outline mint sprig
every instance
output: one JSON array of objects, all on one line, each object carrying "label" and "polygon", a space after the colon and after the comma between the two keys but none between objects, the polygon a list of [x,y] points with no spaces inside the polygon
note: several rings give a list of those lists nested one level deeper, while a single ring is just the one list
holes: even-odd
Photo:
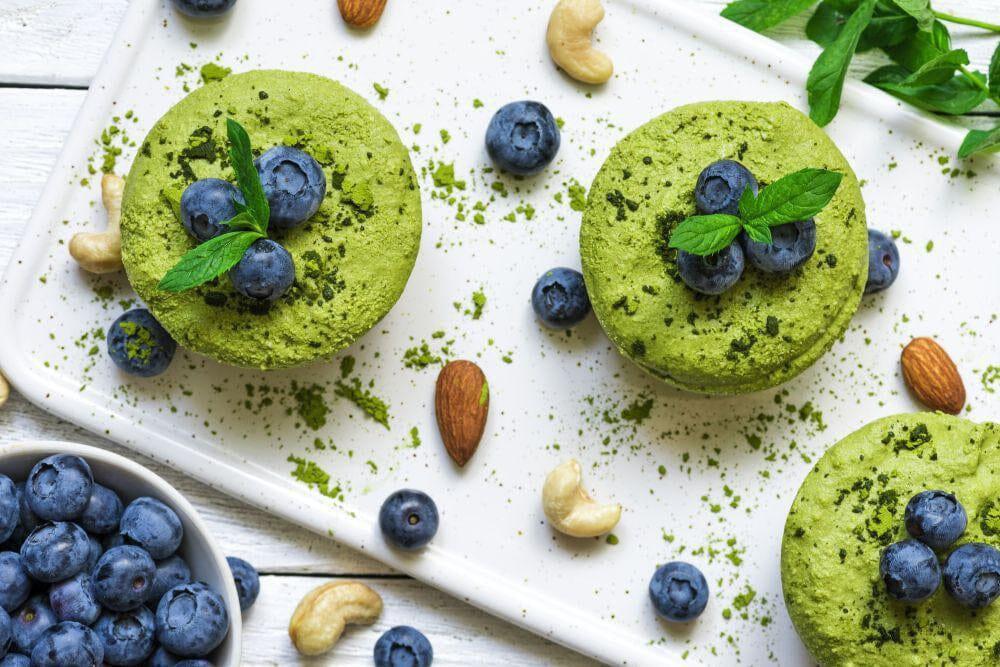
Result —
[{"label": "mint sprig", "polygon": [[237,264],[250,246],[256,241],[267,236],[270,208],[254,162],[249,135],[239,123],[230,118],[227,122],[227,131],[230,143],[229,155],[244,202],[233,200],[239,213],[225,223],[230,231],[201,244],[189,251],[164,276],[157,287],[161,290],[176,293],[186,291],[210,281],[224,274]]},{"label": "mint sprig", "polygon": [[669,246],[695,255],[706,256],[718,253],[732,243],[742,230],[753,240],[760,243],[772,243],[771,227],[797,222],[813,217],[829,204],[836,193],[843,178],[842,174],[822,169],[804,169],[779,179],[763,189],[755,196],[749,186],[745,189],[739,202],[739,215],[717,214],[692,216],[681,222],[673,231],[670,237]]}]

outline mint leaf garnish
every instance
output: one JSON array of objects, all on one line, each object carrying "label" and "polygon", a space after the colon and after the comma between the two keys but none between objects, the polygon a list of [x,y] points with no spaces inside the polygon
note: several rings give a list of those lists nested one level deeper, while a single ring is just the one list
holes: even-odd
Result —
[{"label": "mint leaf garnish", "polygon": [[990,130],[970,130],[963,142],[957,155],[961,158],[965,158],[977,153],[995,152],[1000,151],[1000,125]]},{"label": "mint leaf garnish", "polygon": [[834,41],[827,46],[812,67],[807,80],[807,91],[810,108],[810,116],[817,125],[822,126],[829,124],[837,114],[848,69],[862,34],[871,21],[877,0],[863,0],[850,17]]},{"label": "mint leaf garnish", "polygon": [[725,213],[690,217],[683,221],[673,231],[670,238],[669,246],[696,255],[705,256],[714,254],[729,246],[743,228],[740,218]]},{"label": "mint leaf garnish", "polygon": [[231,145],[229,152],[231,163],[236,175],[237,183],[243,195],[245,203],[245,211],[249,212],[257,223],[257,230],[262,234],[266,234],[270,215],[269,203],[263,189],[253,158],[250,139],[245,129],[237,122],[230,118],[227,122],[227,131]]},{"label": "mint leaf garnish", "polygon": [[804,169],[779,179],[763,189],[755,196],[748,186],[739,200],[739,216],[724,214],[700,215],[690,217],[681,222],[671,233],[669,246],[695,255],[706,256],[718,253],[731,243],[742,230],[755,242],[769,244],[773,242],[771,227],[807,220],[820,212],[834,197],[843,178],[842,174],[822,169]]},{"label": "mint leaf garnish", "polygon": [[270,208],[254,162],[249,135],[239,123],[230,118],[227,122],[227,130],[230,142],[229,156],[244,202],[234,201],[238,214],[226,222],[227,232],[199,245],[185,254],[163,277],[158,286],[160,290],[177,293],[199,286],[220,276],[235,266],[249,247],[256,241],[267,236]]},{"label": "mint leaf garnish", "polygon": [[184,255],[176,266],[170,269],[159,283],[158,288],[164,291],[178,293],[196,287],[216,278],[228,271],[238,263],[246,251],[255,241],[265,236],[255,231],[237,231],[223,234],[199,245]]},{"label": "mint leaf garnish", "polygon": [[833,198],[843,178],[842,174],[822,169],[805,169],[783,177],[763,189],[755,199],[746,196],[751,192],[747,189],[740,201],[740,212],[745,225],[757,226],[764,225],[771,227],[805,220],[819,213]]},{"label": "mint leaf garnish", "polygon": [[760,32],[777,25],[787,19],[804,11],[815,4],[815,0],[736,0],[726,6],[721,13],[723,17],[740,24],[752,30]]}]

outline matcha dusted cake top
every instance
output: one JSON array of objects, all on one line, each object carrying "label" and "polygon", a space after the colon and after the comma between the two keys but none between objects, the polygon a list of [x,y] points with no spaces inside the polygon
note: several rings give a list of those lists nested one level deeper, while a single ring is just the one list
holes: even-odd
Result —
[{"label": "matcha dusted cake top", "polygon": [[[815,362],[845,330],[860,301],[867,277],[867,231],[863,198],[853,170],[831,140],[805,116],[785,103],[707,102],[681,107],[654,119],[625,137],[613,150],[591,186],[580,237],[583,272],[596,315],[618,349],[650,373],[680,388],[707,393],[741,393],[775,386],[795,376]],[[710,164],[721,159],[738,160],[756,176],[762,187],[798,170],[810,168],[836,171],[844,177],[832,201],[815,217],[816,249],[808,262],[785,275],[766,274],[748,266],[736,285],[716,297],[697,293],[682,282],[677,269],[677,251],[668,247],[671,233],[682,220],[695,214],[695,189],[699,174]]]},{"label": "matcha dusted cake top", "polygon": [[[157,122],[142,145],[127,180],[122,219],[123,260],[132,285],[179,345],[229,364],[267,369],[293,366],[329,356],[351,344],[384,317],[402,293],[416,259],[421,233],[421,204],[417,181],[408,153],[391,124],[364,99],[336,82],[311,74],[277,71],[253,71],[207,85],[186,97]],[[182,293],[163,292],[157,286],[164,274],[197,244],[178,219],[178,202],[187,185],[209,177],[235,181],[227,152],[226,118],[234,118],[247,129],[257,155],[275,146],[292,146],[316,158],[327,180],[326,193],[318,212],[299,228],[272,233],[295,260],[295,282],[284,296],[274,303],[256,301],[237,294],[226,277]]]},{"label": "matcha dusted cake top", "polygon": [[[910,537],[904,525],[904,508],[914,495],[926,490],[942,490],[957,497],[968,513],[968,526],[953,548],[976,541],[1000,548],[1000,424],[979,424],[942,414],[922,413],[881,419],[846,437],[827,451],[804,481],[791,508],[784,531],[781,562],[784,597],[794,625],[813,657],[823,666],[871,667],[877,665],[907,666],[958,665],[969,667],[1000,664],[1000,605],[976,610],[964,608],[942,588],[922,603],[908,604],[891,599],[878,573],[883,548]],[[952,548],[938,554],[942,562]]]}]

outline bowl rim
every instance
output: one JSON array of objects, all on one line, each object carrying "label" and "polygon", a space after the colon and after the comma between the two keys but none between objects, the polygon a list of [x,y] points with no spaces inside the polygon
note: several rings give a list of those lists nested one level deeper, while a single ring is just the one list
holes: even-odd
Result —
[{"label": "bowl rim", "polygon": [[179,509],[195,530],[204,540],[211,555],[212,564],[220,573],[224,588],[223,593],[230,615],[230,630],[222,645],[231,644],[231,659],[228,667],[235,667],[241,663],[242,647],[242,617],[238,595],[233,577],[229,576],[230,570],[228,563],[209,529],[194,506],[171,484],[150,469],[117,453],[98,447],[69,441],[51,440],[24,440],[0,443],[0,463],[12,455],[23,456],[35,456],[37,460],[53,454],[71,454],[79,456],[88,461],[92,460],[124,470],[140,478],[168,500],[173,509]]}]

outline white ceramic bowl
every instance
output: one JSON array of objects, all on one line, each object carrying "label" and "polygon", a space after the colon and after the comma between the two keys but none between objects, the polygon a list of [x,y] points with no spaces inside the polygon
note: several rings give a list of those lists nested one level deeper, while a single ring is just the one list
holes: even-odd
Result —
[{"label": "white ceramic bowl", "polygon": [[210,657],[217,667],[234,667],[240,664],[242,623],[237,591],[228,565],[193,506],[167,482],[147,469],[121,456],[98,448],[65,442],[47,441],[35,441],[0,445],[0,472],[16,481],[23,481],[37,461],[53,454],[72,454],[84,458],[90,466],[96,481],[116,491],[126,505],[137,497],[150,496],[162,501],[176,512],[184,527],[184,539],[179,552],[189,565],[194,579],[202,581],[221,594],[226,603],[231,621],[229,633],[223,642]]}]

